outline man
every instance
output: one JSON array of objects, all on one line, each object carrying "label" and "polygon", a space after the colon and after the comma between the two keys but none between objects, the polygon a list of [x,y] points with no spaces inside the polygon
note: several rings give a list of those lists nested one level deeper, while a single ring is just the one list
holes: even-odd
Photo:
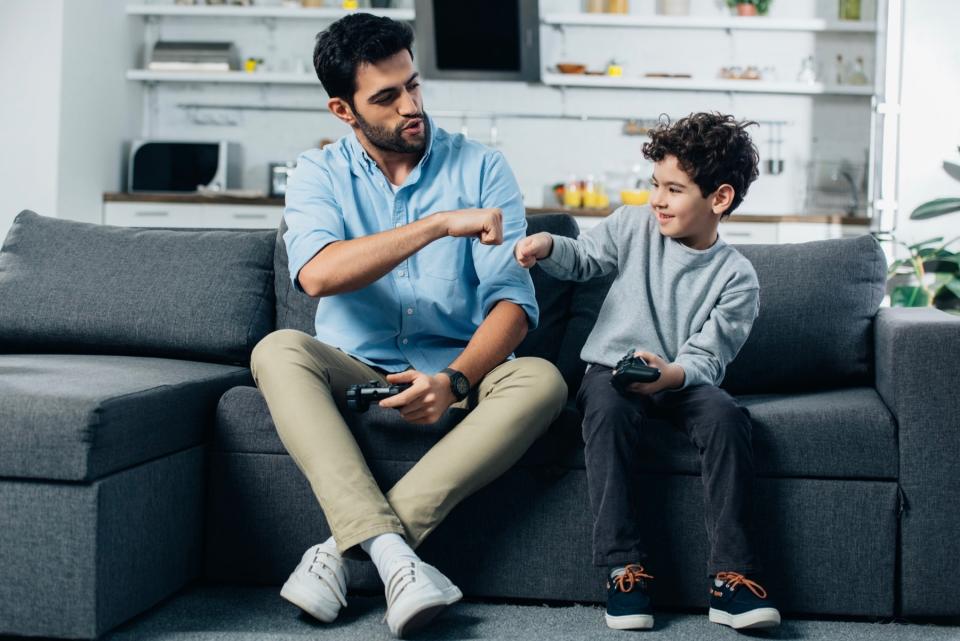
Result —
[{"label": "man", "polygon": [[[411,51],[413,36],[407,25],[361,13],[342,18],[318,36],[314,56],[316,72],[329,96],[328,108],[354,132],[332,145],[302,154],[287,189],[285,218],[289,229],[285,236],[293,285],[319,299],[315,337],[287,329],[268,335],[252,353],[252,369],[285,446],[311,484],[333,533],[331,538],[307,550],[280,594],[320,621],[332,621],[345,603],[346,577],[341,554],[358,546],[368,553],[386,587],[388,626],[399,637],[427,624],[439,611],[461,598],[461,591],[436,569],[420,561],[414,550],[458,502],[508,470],[553,421],[566,400],[566,386],[553,364],[537,358],[511,358],[514,349],[537,322],[538,311],[529,275],[512,260],[511,247],[526,234],[525,214],[518,187],[501,154],[435,127],[425,113]],[[346,386],[373,379],[411,387],[379,405],[398,410],[406,422],[434,424],[451,405],[471,411],[384,495],[374,480],[340,411]]]}]

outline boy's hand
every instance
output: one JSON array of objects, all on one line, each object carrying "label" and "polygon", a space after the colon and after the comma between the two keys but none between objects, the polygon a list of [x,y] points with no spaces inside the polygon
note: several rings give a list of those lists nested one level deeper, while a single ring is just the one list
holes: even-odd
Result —
[{"label": "boy's hand", "polygon": [[431,424],[437,422],[449,406],[456,400],[451,389],[449,377],[445,374],[430,376],[412,369],[385,377],[390,384],[409,383],[411,386],[403,392],[379,402],[379,407],[396,408],[407,422],[419,424]]},{"label": "boy's hand", "polygon": [[661,375],[659,379],[651,383],[633,383],[627,386],[627,391],[637,394],[649,396],[663,390],[680,388],[685,382],[685,373],[682,366],[673,363],[669,363],[655,354],[643,351],[637,351],[634,355],[644,359],[649,366],[660,369]]},{"label": "boy's hand", "polygon": [[521,239],[515,246],[515,258],[522,267],[529,268],[536,264],[537,261],[549,256],[553,248],[553,240],[550,234],[546,232],[540,232]]}]

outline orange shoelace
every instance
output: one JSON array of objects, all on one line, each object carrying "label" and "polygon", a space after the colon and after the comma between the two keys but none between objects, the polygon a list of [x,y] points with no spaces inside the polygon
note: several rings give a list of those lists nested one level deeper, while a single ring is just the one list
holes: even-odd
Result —
[{"label": "orange shoelace", "polygon": [[631,564],[626,566],[624,572],[614,578],[614,582],[620,591],[626,593],[631,591],[643,579],[653,579],[654,577],[646,573],[642,565]]},{"label": "orange shoelace", "polygon": [[748,579],[741,574],[733,572],[721,572],[716,575],[716,579],[727,584],[730,588],[734,588],[740,585],[747,587],[755,595],[760,599],[764,599],[768,596],[765,589],[757,583]]}]

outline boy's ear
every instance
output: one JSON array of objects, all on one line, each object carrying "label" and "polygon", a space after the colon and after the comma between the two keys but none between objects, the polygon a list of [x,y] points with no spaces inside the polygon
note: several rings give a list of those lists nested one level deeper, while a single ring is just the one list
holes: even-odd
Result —
[{"label": "boy's ear", "polygon": [[735,191],[732,185],[726,183],[719,186],[714,193],[711,205],[712,209],[715,214],[722,214],[727,211],[732,204],[735,196]]},{"label": "boy's ear", "polygon": [[329,99],[327,105],[330,112],[336,117],[345,123],[352,127],[356,124],[356,118],[352,108],[346,100],[334,97]]}]

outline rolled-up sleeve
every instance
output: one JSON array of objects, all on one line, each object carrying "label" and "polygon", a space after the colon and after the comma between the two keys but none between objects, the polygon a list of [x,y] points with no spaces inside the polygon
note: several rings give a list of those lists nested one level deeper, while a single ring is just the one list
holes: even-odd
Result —
[{"label": "rolled-up sleeve", "polygon": [[290,277],[294,287],[299,291],[303,291],[298,280],[298,275],[303,266],[328,244],[345,238],[344,224],[341,210],[335,199],[332,184],[326,171],[305,155],[300,155],[296,168],[288,182],[286,192],[284,218],[288,228],[283,237],[287,252]]},{"label": "rolled-up sleeve", "polygon": [[501,152],[494,152],[485,159],[482,177],[480,207],[485,208],[499,207],[503,213],[503,244],[495,246],[483,245],[477,238],[471,241],[472,257],[479,281],[479,292],[484,318],[499,301],[506,300],[519,305],[526,313],[529,329],[534,329],[538,325],[539,311],[530,274],[517,263],[513,256],[513,248],[517,241],[525,237],[527,228],[525,211],[519,186]]}]

